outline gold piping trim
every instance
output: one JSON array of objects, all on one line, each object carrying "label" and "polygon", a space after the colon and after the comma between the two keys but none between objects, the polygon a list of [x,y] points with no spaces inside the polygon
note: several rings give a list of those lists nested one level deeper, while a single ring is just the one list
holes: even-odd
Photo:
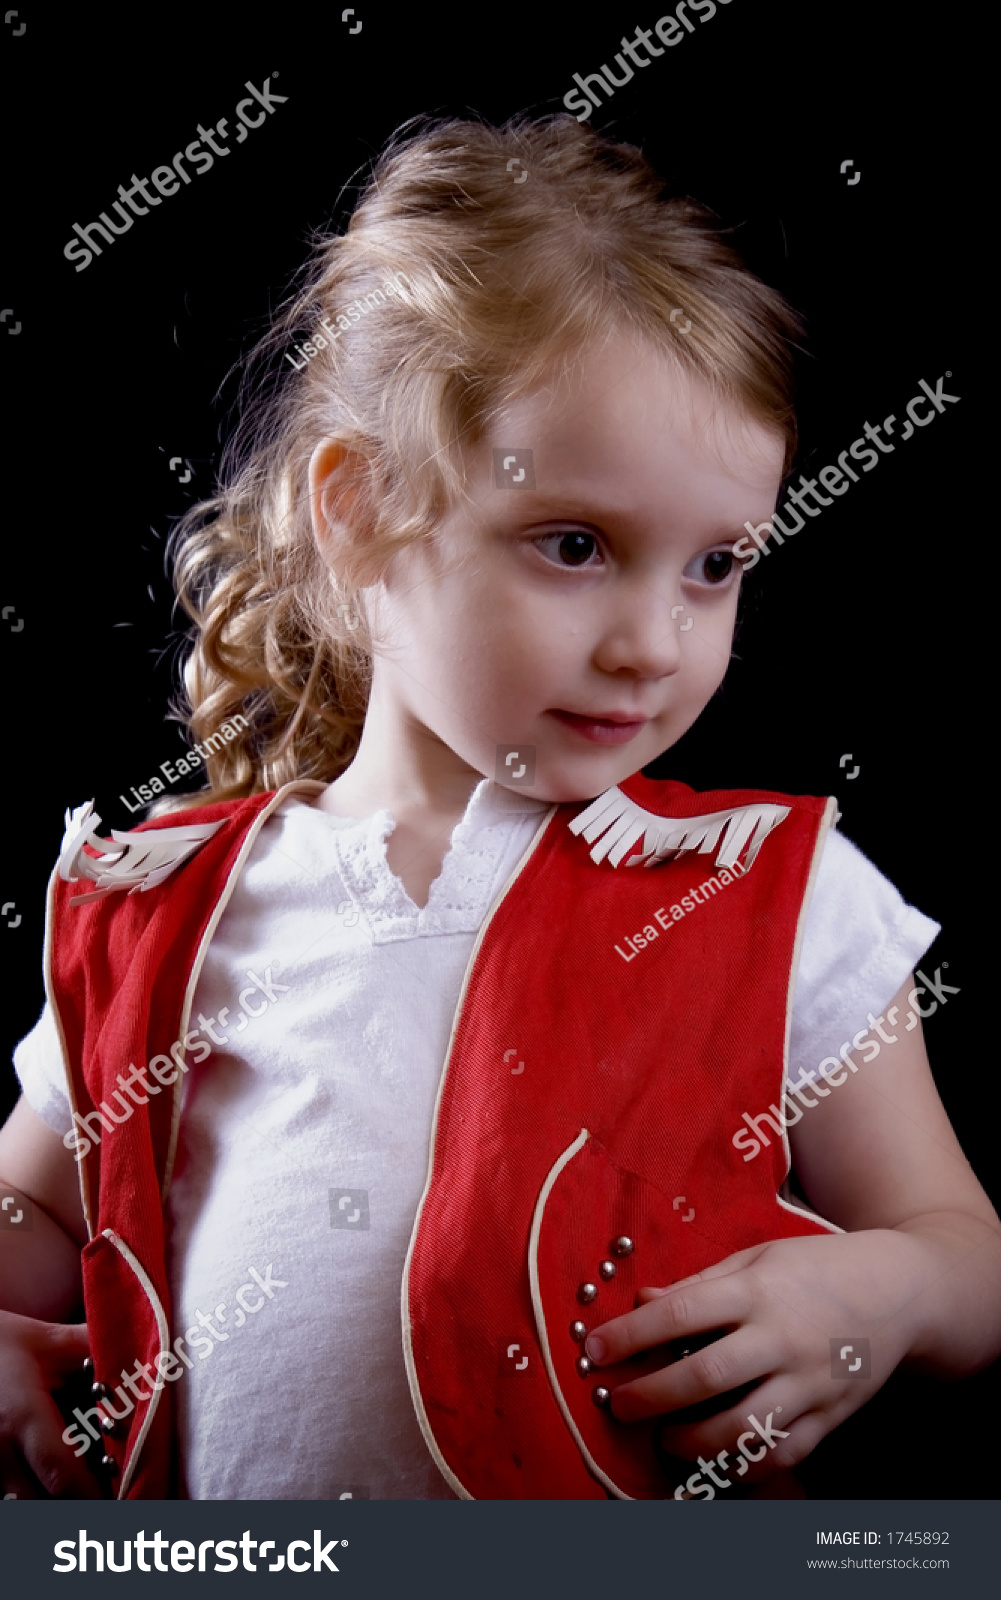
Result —
[{"label": "gold piping trim", "polygon": [[598,1465],[591,1454],[573,1418],[558,1381],[551,1355],[538,1277],[537,1250],[545,1206],[558,1177],[591,1136],[586,1127],[555,1162],[542,1186],[533,1217],[529,1243],[528,1262],[532,1301],[543,1358],[553,1392],[568,1428],[588,1468],[597,1479],[619,1499],[632,1500]]},{"label": "gold piping trim", "polygon": [[[161,1354],[169,1350],[169,1332],[164,1312],[151,1280],[136,1256],[120,1237],[110,1229],[105,1229],[102,1236],[108,1239],[125,1259],[139,1280],[152,1306],[156,1319]],[[157,1376],[161,1387],[154,1386],[148,1409],[132,1452],[124,1470],[117,1498],[123,1500],[138,1463],[138,1458],[151,1426],[165,1381],[157,1366]]]},{"label": "gold piping trim", "polygon": [[[56,1000],[51,970],[52,940],[55,892],[58,879],[58,866],[50,876],[47,892],[43,962],[43,980],[47,999],[55,1022],[62,1055],[71,1115],[71,1129],[79,1135],[79,1127],[75,1120],[78,1110],[70,1059],[64,1031]],[[94,1238],[94,1226],[91,1206],[89,1177],[85,1165],[87,1158],[75,1156],[82,1208],[89,1241]]]},{"label": "gold piping trim", "polygon": [[776,1195],[777,1203],[786,1210],[796,1215],[805,1217],[820,1224],[834,1234],[842,1234],[846,1231],[837,1225],[830,1222],[813,1211],[795,1205],[785,1199],[780,1195]]}]

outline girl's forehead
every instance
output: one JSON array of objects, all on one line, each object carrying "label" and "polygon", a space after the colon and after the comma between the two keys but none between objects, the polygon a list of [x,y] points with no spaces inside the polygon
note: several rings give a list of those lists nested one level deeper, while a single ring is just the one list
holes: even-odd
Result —
[{"label": "girl's forehead", "polygon": [[506,405],[495,417],[482,444],[491,459],[498,450],[517,453],[520,462],[528,451],[555,483],[569,473],[575,477],[627,477],[653,469],[723,475],[764,487],[781,479],[786,443],[779,429],[756,419],[736,399],[713,393],[704,379],[656,346],[629,334],[616,334],[579,353],[573,362],[554,369],[546,379]]}]

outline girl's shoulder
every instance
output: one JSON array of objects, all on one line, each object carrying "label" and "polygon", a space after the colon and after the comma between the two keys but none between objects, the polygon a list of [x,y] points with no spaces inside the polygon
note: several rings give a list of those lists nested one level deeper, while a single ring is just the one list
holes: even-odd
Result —
[{"label": "girl's shoulder", "polygon": [[146,891],[158,886],[193,856],[204,853],[205,863],[231,856],[254,823],[262,822],[291,796],[307,790],[314,795],[326,786],[313,780],[301,780],[277,790],[261,792],[248,797],[210,801],[201,805],[181,807],[148,819],[129,830],[112,829],[108,838],[97,835],[101,822],[90,801],[65,815],[66,827],[55,877],[66,885],[88,879],[97,886],[92,891],[69,899],[70,906],[104,898],[117,890]]},{"label": "girl's shoulder", "polygon": [[725,789],[699,792],[673,779],[652,779],[639,772],[606,791],[569,821],[570,831],[592,845],[591,859],[600,865],[606,858],[612,867],[644,861],[648,864],[693,849],[704,855],[714,850],[717,864],[727,868],[743,856],[745,868],[751,866],[765,838],[788,819],[796,817],[795,828],[810,834],[818,828],[826,829],[836,820],[837,806],[833,797],[791,796],[774,791]]},{"label": "girl's shoulder", "polygon": [[635,804],[659,815],[688,815],[698,811],[714,813],[754,805],[779,805],[822,815],[830,802],[828,796],[792,795],[775,790],[729,786],[700,791],[674,778],[653,778],[640,771],[621,782],[606,794],[621,793]]}]

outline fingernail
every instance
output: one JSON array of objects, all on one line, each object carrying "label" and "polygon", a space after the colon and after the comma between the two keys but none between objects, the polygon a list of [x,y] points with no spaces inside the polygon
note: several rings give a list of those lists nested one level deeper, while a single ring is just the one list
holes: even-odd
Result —
[{"label": "fingernail", "polygon": [[604,1357],[606,1353],[606,1345],[602,1339],[593,1334],[585,1340],[585,1349],[586,1353],[591,1360],[600,1362]]}]

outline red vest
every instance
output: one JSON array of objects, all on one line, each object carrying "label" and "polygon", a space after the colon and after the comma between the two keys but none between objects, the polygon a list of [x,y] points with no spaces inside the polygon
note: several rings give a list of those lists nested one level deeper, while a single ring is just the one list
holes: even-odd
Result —
[{"label": "red vest", "polygon": [[[436,1102],[427,1185],[417,1214],[402,1283],[403,1344],[413,1401],[429,1449],[453,1490],[462,1498],[662,1498],[674,1492],[654,1449],[655,1422],[622,1425],[591,1394],[641,1374],[635,1363],[580,1375],[574,1321],[593,1327],[632,1308],[638,1286],[668,1284],[764,1240],[839,1230],[777,1196],[790,1167],[786,1137],[749,1163],[732,1141],[743,1117],[779,1100],[783,1086],[793,985],[808,898],[835,802],[746,790],[697,794],[682,784],[634,776],[619,789],[655,818],[695,818],[759,804],[788,808],[743,875],[715,867],[718,827],[705,854],[687,852],[648,869],[620,864],[569,829],[581,805],[554,806],[481,927],[466,974]],[[221,821],[223,826],[164,881],[147,891],[71,906],[81,888],[52,875],[47,922],[45,983],[63,1036],[73,1108],[86,1115],[115,1092],[117,1076],[159,1057],[159,1078],[168,1081],[171,1056],[184,1061],[183,1041],[204,953],[261,826],[288,794],[324,787],[306,783],[149,822],[134,832]],[[183,1077],[181,1073],[80,1158],[81,1189],[90,1238],[83,1252],[84,1297],[96,1377],[113,1390],[123,1370],[155,1361],[175,1337],[165,1263],[164,1207],[178,1135]],[[171,1384],[136,1406],[106,1447],[118,1464],[121,1498],[165,1498],[176,1492]],[[612,1248],[622,1236],[634,1242],[628,1254]]]}]

